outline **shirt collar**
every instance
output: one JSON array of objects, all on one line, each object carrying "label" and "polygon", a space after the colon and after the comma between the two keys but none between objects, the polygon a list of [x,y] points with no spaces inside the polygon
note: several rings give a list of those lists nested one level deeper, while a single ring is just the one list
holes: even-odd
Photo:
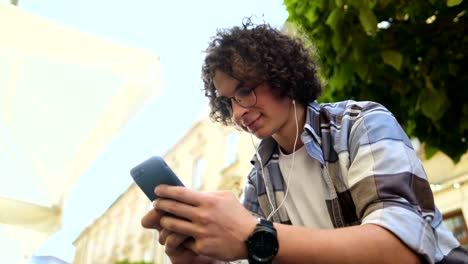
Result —
[{"label": "shirt collar", "polygon": [[[314,102],[309,103],[306,113],[306,119],[304,127],[304,130],[307,130],[311,135],[315,141],[316,142],[321,145],[320,130],[320,106],[317,101],[312,101]],[[304,144],[306,143],[308,142],[304,142]]]},{"label": "shirt collar", "polygon": [[[318,160],[323,164],[323,159],[320,144],[321,146],[320,131],[320,120],[319,116],[320,110],[320,106],[316,100],[308,104],[306,114],[306,119],[304,127],[304,131],[308,131],[310,133],[303,133],[301,137],[305,145],[310,145],[305,147],[310,155]],[[272,156],[275,151],[277,151],[277,143],[272,137],[268,137],[260,142],[257,150],[262,162],[262,166],[266,165]],[[305,134],[309,134],[318,146],[310,146],[311,140],[305,140]],[[258,164],[258,158],[255,154],[251,160],[251,164],[254,165]],[[316,151],[311,151],[313,149]],[[318,150],[320,153],[317,153]]]}]

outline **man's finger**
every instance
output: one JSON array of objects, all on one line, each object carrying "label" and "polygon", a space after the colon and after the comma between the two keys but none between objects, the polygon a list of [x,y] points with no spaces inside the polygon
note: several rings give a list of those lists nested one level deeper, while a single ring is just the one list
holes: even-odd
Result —
[{"label": "man's finger", "polygon": [[166,229],[163,229],[159,231],[159,235],[158,240],[161,245],[165,245],[167,237],[172,233],[172,232]]},{"label": "man's finger", "polygon": [[162,184],[155,188],[155,192],[159,197],[176,200],[190,205],[196,206],[200,205],[202,197],[202,194],[198,192],[193,191],[185,187],[178,186],[174,186],[166,185]]},{"label": "man's finger", "polygon": [[174,248],[181,246],[183,242],[187,239],[188,239],[188,236],[176,233],[171,233],[167,238],[165,242],[165,246],[167,247]]},{"label": "man's finger", "polygon": [[194,252],[196,252],[197,248],[196,250],[196,245],[195,241],[196,242],[194,238],[192,237],[188,237],[190,238],[185,239],[182,244],[184,247]]},{"label": "man's finger", "polygon": [[154,229],[161,230],[160,220],[162,215],[163,215],[163,212],[156,209],[152,209],[154,210],[150,210],[146,215],[145,214],[141,220],[141,225],[145,228],[149,228]]},{"label": "man's finger", "polygon": [[163,216],[160,221],[160,224],[162,228],[167,229],[172,232],[182,234],[187,236],[196,237],[197,234],[198,236],[197,230],[198,228],[191,222],[185,219],[178,218],[169,216]]},{"label": "man's finger", "polygon": [[175,200],[169,199],[160,198],[156,200],[155,201],[154,206],[157,210],[169,213],[168,216],[172,216],[171,215],[191,221],[195,220],[197,215],[197,207],[184,203]]},{"label": "man's finger", "polygon": [[[191,256],[190,259],[196,258],[195,257],[195,253],[183,246],[180,242],[178,247],[166,246],[165,247],[165,251],[168,256],[176,256],[181,257],[185,255],[186,256]],[[185,241],[189,240],[192,238],[187,238],[182,241]]]}]

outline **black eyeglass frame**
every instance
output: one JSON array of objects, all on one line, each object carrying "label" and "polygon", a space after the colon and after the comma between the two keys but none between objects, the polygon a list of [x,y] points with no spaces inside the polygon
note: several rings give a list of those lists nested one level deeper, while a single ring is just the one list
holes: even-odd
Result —
[{"label": "black eyeglass frame", "polygon": [[[262,83],[258,84],[251,88],[251,87],[244,85],[244,82],[241,81],[235,88],[234,96],[230,97],[224,96],[218,96],[214,99],[220,113],[230,113],[230,116],[232,116],[232,101],[234,101],[240,106],[245,108],[249,108],[255,106],[257,102],[257,96],[255,91]],[[248,97],[252,97],[250,103],[243,103],[244,100],[250,101]],[[240,95],[238,94],[245,91],[245,96]],[[228,109],[220,109],[224,107]],[[245,99],[239,99],[240,97]]]}]

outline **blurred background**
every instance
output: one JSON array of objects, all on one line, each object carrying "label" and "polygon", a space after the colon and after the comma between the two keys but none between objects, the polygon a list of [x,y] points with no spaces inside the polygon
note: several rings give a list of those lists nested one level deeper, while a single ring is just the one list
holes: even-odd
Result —
[{"label": "blurred background", "polygon": [[204,50],[217,29],[241,25],[243,17],[254,16],[254,22],[267,22],[291,35],[301,31],[317,48],[326,89],[323,100],[353,99],[378,101],[389,107],[411,137],[428,173],[438,207],[444,215],[444,222],[464,246],[468,248],[468,162],[467,149],[468,113],[465,65],[468,45],[466,16],[467,1],[430,1],[424,4],[411,4],[401,1],[305,1],[301,0],[171,1],[7,0],[0,0],[0,254],[2,263],[170,263],[154,232],[141,228],[140,219],[152,205],[132,182],[129,170],[152,155],[161,155],[189,187],[198,190],[229,189],[240,195],[250,166],[249,161],[254,151],[250,137],[231,128],[213,124],[207,117],[207,102],[203,94],[200,73]]}]

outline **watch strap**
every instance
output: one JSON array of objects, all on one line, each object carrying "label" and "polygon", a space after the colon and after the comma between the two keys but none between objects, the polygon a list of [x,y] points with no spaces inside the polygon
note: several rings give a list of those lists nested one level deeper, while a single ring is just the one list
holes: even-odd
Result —
[{"label": "watch strap", "polygon": [[257,225],[267,226],[273,229],[274,229],[274,227],[273,222],[266,220],[262,218],[258,218],[258,223]]}]

